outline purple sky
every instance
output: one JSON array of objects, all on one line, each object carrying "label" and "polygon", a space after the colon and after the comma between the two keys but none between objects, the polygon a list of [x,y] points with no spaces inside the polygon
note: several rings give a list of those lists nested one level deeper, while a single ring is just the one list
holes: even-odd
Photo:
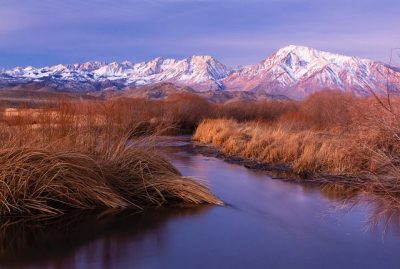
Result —
[{"label": "purple sky", "polygon": [[151,59],[158,56],[182,58],[196,54],[213,55],[223,62],[230,65],[249,64],[258,62],[281,47],[292,44],[309,46],[328,51],[385,61],[389,60],[390,48],[400,47],[400,0],[394,0],[188,0],[28,0],[0,0],[0,67],[4,68],[29,65],[40,66],[67,63],[83,62],[89,60],[113,61],[130,60],[136,62]]}]

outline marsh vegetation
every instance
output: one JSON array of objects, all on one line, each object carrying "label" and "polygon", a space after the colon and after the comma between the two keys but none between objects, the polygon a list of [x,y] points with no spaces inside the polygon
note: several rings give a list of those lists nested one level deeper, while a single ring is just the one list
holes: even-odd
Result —
[{"label": "marsh vegetation", "polygon": [[72,209],[117,208],[131,207],[140,209],[168,204],[200,204],[205,203],[222,204],[201,181],[183,176],[167,161],[154,150],[153,136],[171,129],[169,123],[153,118],[151,105],[147,115],[139,114],[131,114],[131,108],[135,108],[135,112],[142,111],[141,106],[148,106],[146,102],[129,102],[122,100],[107,103],[87,102],[76,102],[61,100],[56,104],[49,107],[37,108],[3,109],[0,134],[0,215],[37,215],[60,214]]},{"label": "marsh vegetation", "polygon": [[244,159],[266,164],[280,164],[286,166],[291,171],[305,180],[310,180],[324,184],[328,183],[375,193],[384,196],[393,205],[400,206],[400,167],[399,163],[400,155],[400,104],[398,99],[394,98],[384,100],[378,97],[366,99],[357,98],[349,94],[332,91],[327,91],[311,95],[307,100],[296,102],[274,102],[267,104],[254,104],[250,110],[250,116],[260,105],[265,114],[252,120],[246,113],[246,109],[242,110],[242,117],[224,117],[217,119],[207,119],[201,122],[194,135],[196,141],[212,145],[218,149],[227,156],[236,156]]},{"label": "marsh vegetation", "polygon": [[0,120],[2,127],[0,131],[1,193],[1,214],[58,214],[69,208],[124,207],[130,206],[141,208],[179,202],[188,203],[221,203],[200,181],[181,177],[179,172],[154,150],[154,138],[161,135],[194,134],[194,140],[213,146],[227,156],[237,157],[263,164],[282,165],[304,180],[312,180],[321,184],[334,184],[342,189],[355,189],[374,193],[385,197],[390,204],[396,206],[400,205],[400,169],[399,112],[400,104],[399,99],[357,98],[349,94],[333,91],[324,91],[313,95],[303,101],[281,100],[232,102],[223,104],[213,104],[193,94],[174,94],[163,100],[152,100],[132,98],[113,98],[105,100],[88,100],[60,98],[39,107],[26,105],[18,108],[2,107]]}]

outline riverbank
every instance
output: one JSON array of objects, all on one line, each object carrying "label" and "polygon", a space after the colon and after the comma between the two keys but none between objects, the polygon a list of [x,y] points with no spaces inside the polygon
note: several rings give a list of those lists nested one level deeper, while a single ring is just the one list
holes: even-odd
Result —
[{"label": "riverbank", "polygon": [[[26,219],[21,223],[3,217],[0,226],[3,248],[0,255],[0,268],[85,268],[92,267],[131,268],[214,268],[217,260],[225,268],[264,268],[271,265],[275,268],[319,268],[323,267],[334,268],[399,268],[399,234],[398,215],[389,211],[385,216],[376,202],[370,204],[366,196],[344,199],[313,184],[304,184],[294,181],[272,180],[267,172],[253,170],[198,152],[198,147],[179,137],[174,137],[167,140],[171,148],[163,148],[162,153],[183,175],[206,179],[213,193],[222,199],[229,206],[191,206],[150,209],[142,212],[130,211],[86,211],[70,212],[53,220],[37,221]],[[290,259],[281,259],[288,253],[292,253]],[[347,258],[339,261],[338,256]]]},{"label": "riverbank", "polygon": [[202,122],[198,127],[193,137],[195,141],[211,146],[220,152],[223,158],[240,162],[251,168],[269,170],[300,180],[333,186],[345,189],[370,192],[386,198],[392,206],[399,207],[400,203],[398,173],[399,169],[397,162],[396,151],[397,147],[393,140],[385,140],[385,138],[393,138],[392,134],[393,130],[382,130],[378,133],[376,129],[367,132],[349,128],[347,133],[337,128],[320,130],[312,128],[294,128],[280,122],[268,122],[258,121],[242,122],[226,119],[210,119]]},{"label": "riverbank", "polygon": [[[5,110],[1,117],[0,142],[0,216],[22,216],[59,215],[75,209],[112,209],[133,208],[139,211],[146,208],[180,204],[222,204],[221,200],[214,196],[203,182],[189,177],[184,177],[167,160],[156,153],[154,137],[157,133],[170,128],[169,124],[136,114],[131,118],[126,113],[137,103],[122,100],[114,103],[76,103],[68,101],[60,101],[56,107],[32,110],[28,109]],[[144,129],[142,124],[147,120],[154,125]]]},{"label": "riverbank", "polygon": [[262,101],[212,104],[198,97],[190,95],[176,95],[162,101],[123,98],[100,101],[80,101],[62,100],[40,108],[6,108],[0,111],[0,157],[2,165],[0,172],[0,214],[58,214],[70,208],[122,207],[134,205],[138,208],[163,205],[170,202],[197,203],[221,203],[201,183],[187,179],[183,179],[177,171],[153,152],[156,144],[153,138],[162,135],[175,135],[191,133],[195,130],[194,139],[203,143],[212,145],[230,159],[238,158],[248,166],[294,174],[298,177],[323,183],[334,183],[385,196],[394,204],[400,205],[400,148],[399,101],[395,99],[388,100],[359,98],[342,92],[328,91],[315,94],[302,101]]}]

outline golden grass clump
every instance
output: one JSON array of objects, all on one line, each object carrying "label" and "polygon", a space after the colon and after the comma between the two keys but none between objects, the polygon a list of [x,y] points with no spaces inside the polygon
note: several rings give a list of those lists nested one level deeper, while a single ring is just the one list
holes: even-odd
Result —
[{"label": "golden grass clump", "polygon": [[[136,114],[130,110],[132,103],[122,100],[115,103],[84,103],[62,101],[56,107],[31,110],[23,109],[14,111],[10,114],[3,114],[3,126],[0,130],[0,215],[37,215],[60,214],[72,209],[117,208],[134,207],[140,209],[148,207],[179,203],[188,204],[200,204],[205,203],[222,204],[201,181],[182,176],[167,160],[155,153],[152,137],[168,128],[167,123],[161,119],[153,119],[151,113],[146,116],[141,114],[137,117],[128,117]],[[148,120],[155,124],[144,131],[142,124]]]},{"label": "golden grass clump", "polygon": [[29,148],[10,148],[0,150],[0,215],[25,215],[58,214],[70,209],[118,208],[133,207],[141,208],[174,203],[180,203],[199,204],[203,203],[220,204],[219,200],[211,194],[204,184],[187,177],[182,177],[179,172],[164,159],[143,149],[132,148],[124,149],[110,156],[103,157],[71,151],[53,151]]},{"label": "golden grass clump", "polygon": [[219,200],[201,183],[192,179],[181,176],[178,171],[165,160],[159,156],[149,153],[143,149],[125,149],[107,158],[101,158],[80,153],[64,151],[57,152],[27,148],[5,149],[0,151],[0,215],[23,215],[58,214],[70,209],[118,208],[133,207],[142,208],[152,206],[159,206],[169,203],[183,203],[198,204],[205,203],[220,204]]}]

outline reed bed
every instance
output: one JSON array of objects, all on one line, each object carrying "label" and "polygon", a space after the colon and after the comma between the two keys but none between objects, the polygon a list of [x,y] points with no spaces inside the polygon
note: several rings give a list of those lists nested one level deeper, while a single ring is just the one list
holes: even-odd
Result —
[{"label": "reed bed", "polygon": [[400,102],[396,97],[385,100],[377,98],[361,99],[344,93],[327,91],[315,94],[303,101],[297,103],[290,110],[284,109],[275,117],[264,118],[260,117],[256,120],[240,121],[234,118],[206,119],[201,122],[193,136],[194,140],[213,146],[228,156],[240,157],[244,159],[267,164],[283,164],[302,178],[325,184],[336,184],[385,196],[394,205],[400,207]]},{"label": "reed bed", "polygon": [[118,208],[134,207],[141,209],[146,207],[177,203],[198,204],[206,203],[220,204],[219,200],[211,194],[204,184],[187,177],[182,177],[169,163],[159,156],[151,154],[142,149],[127,149],[105,158],[77,152],[59,151],[51,151],[28,148],[18,149],[4,149],[0,151],[0,163],[1,167],[0,176],[1,187],[0,192],[0,215],[24,215],[61,214],[68,209]]},{"label": "reed bed", "polygon": [[199,126],[193,138],[198,141],[215,146],[228,156],[237,156],[259,162],[272,163],[290,164],[293,171],[300,175],[321,172],[343,173],[350,169],[349,164],[350,154],[338,145],[348,142],[343,136],[341,139],[319,132],[314,132],[309,130],[299,131],[291,131],[282,126],[271,126],[270,124],[262,122],[248,122],[240,123],[234,120],[222,119],[215,120],[204,120]]},{"label": "reed bed", "polygon": [[203,182],[192,178],[184,177],[166,160],[155,152],[153,137],[168,130],[170,122],[160,118],[153,118],[152,114],[144,115],[131,112],[132,104],[122,100],[117,103],[75,103],[62,101],[55,107],[32,110],[25,109],[4,113],[2,119],[2,127],[0,131],[0,215],[24,216],[51,215],[62,214],[71,209],[120,208],[132,207],[139,209],[170,204],[223,204],[220,200],[214,196]]},{"label": "reed bed", "polygon": [[[42,213],[59,213],[70,207],[76,208],[105,206],[104,201],[109,200],[109,207],[128,206],[144,207],[178,201],[193,203],[220,203],[202,184],[182,177],[149,149],[154,143],[151,137],[161,135],[194,134],[195,140],[215,146],[225,154],[263,163],[283,164],[303,178],[318,180],[322,183],[335,183],[387,196],[394,204],[400,204],[400,102],[398,98],[357,98],[349,94],[333,91],[324,91],[315,94],[303,101],[244,101],[221,104],[212,104],[197,96],[189,94],[172,95],[164,101],[126,98],[84,101],[60,99],[48,106],[13,109],[2,108],[0,112],[0,146],[3,171],[0,175],[3,183],[1,194],[3,214],[32,214],[40,208]],[[70,185],[64,185],[66,180],[64,175],[76,178],[78,185],[89,189],[93,181],[83,177],[97,178],[96,193],[91,193],[96,199],[80,196]],[[71,194],[70,200],[58,197],[47,199],[42,187],[33,183],[37,178],[52,190],[51,195]],[[20,160],[22,169],[12,167]],[[140,142],[132,144],[131,139]],[[42,174],[34,167],[40,167]],[[158,167],[155,163],[164,164]]]}]

